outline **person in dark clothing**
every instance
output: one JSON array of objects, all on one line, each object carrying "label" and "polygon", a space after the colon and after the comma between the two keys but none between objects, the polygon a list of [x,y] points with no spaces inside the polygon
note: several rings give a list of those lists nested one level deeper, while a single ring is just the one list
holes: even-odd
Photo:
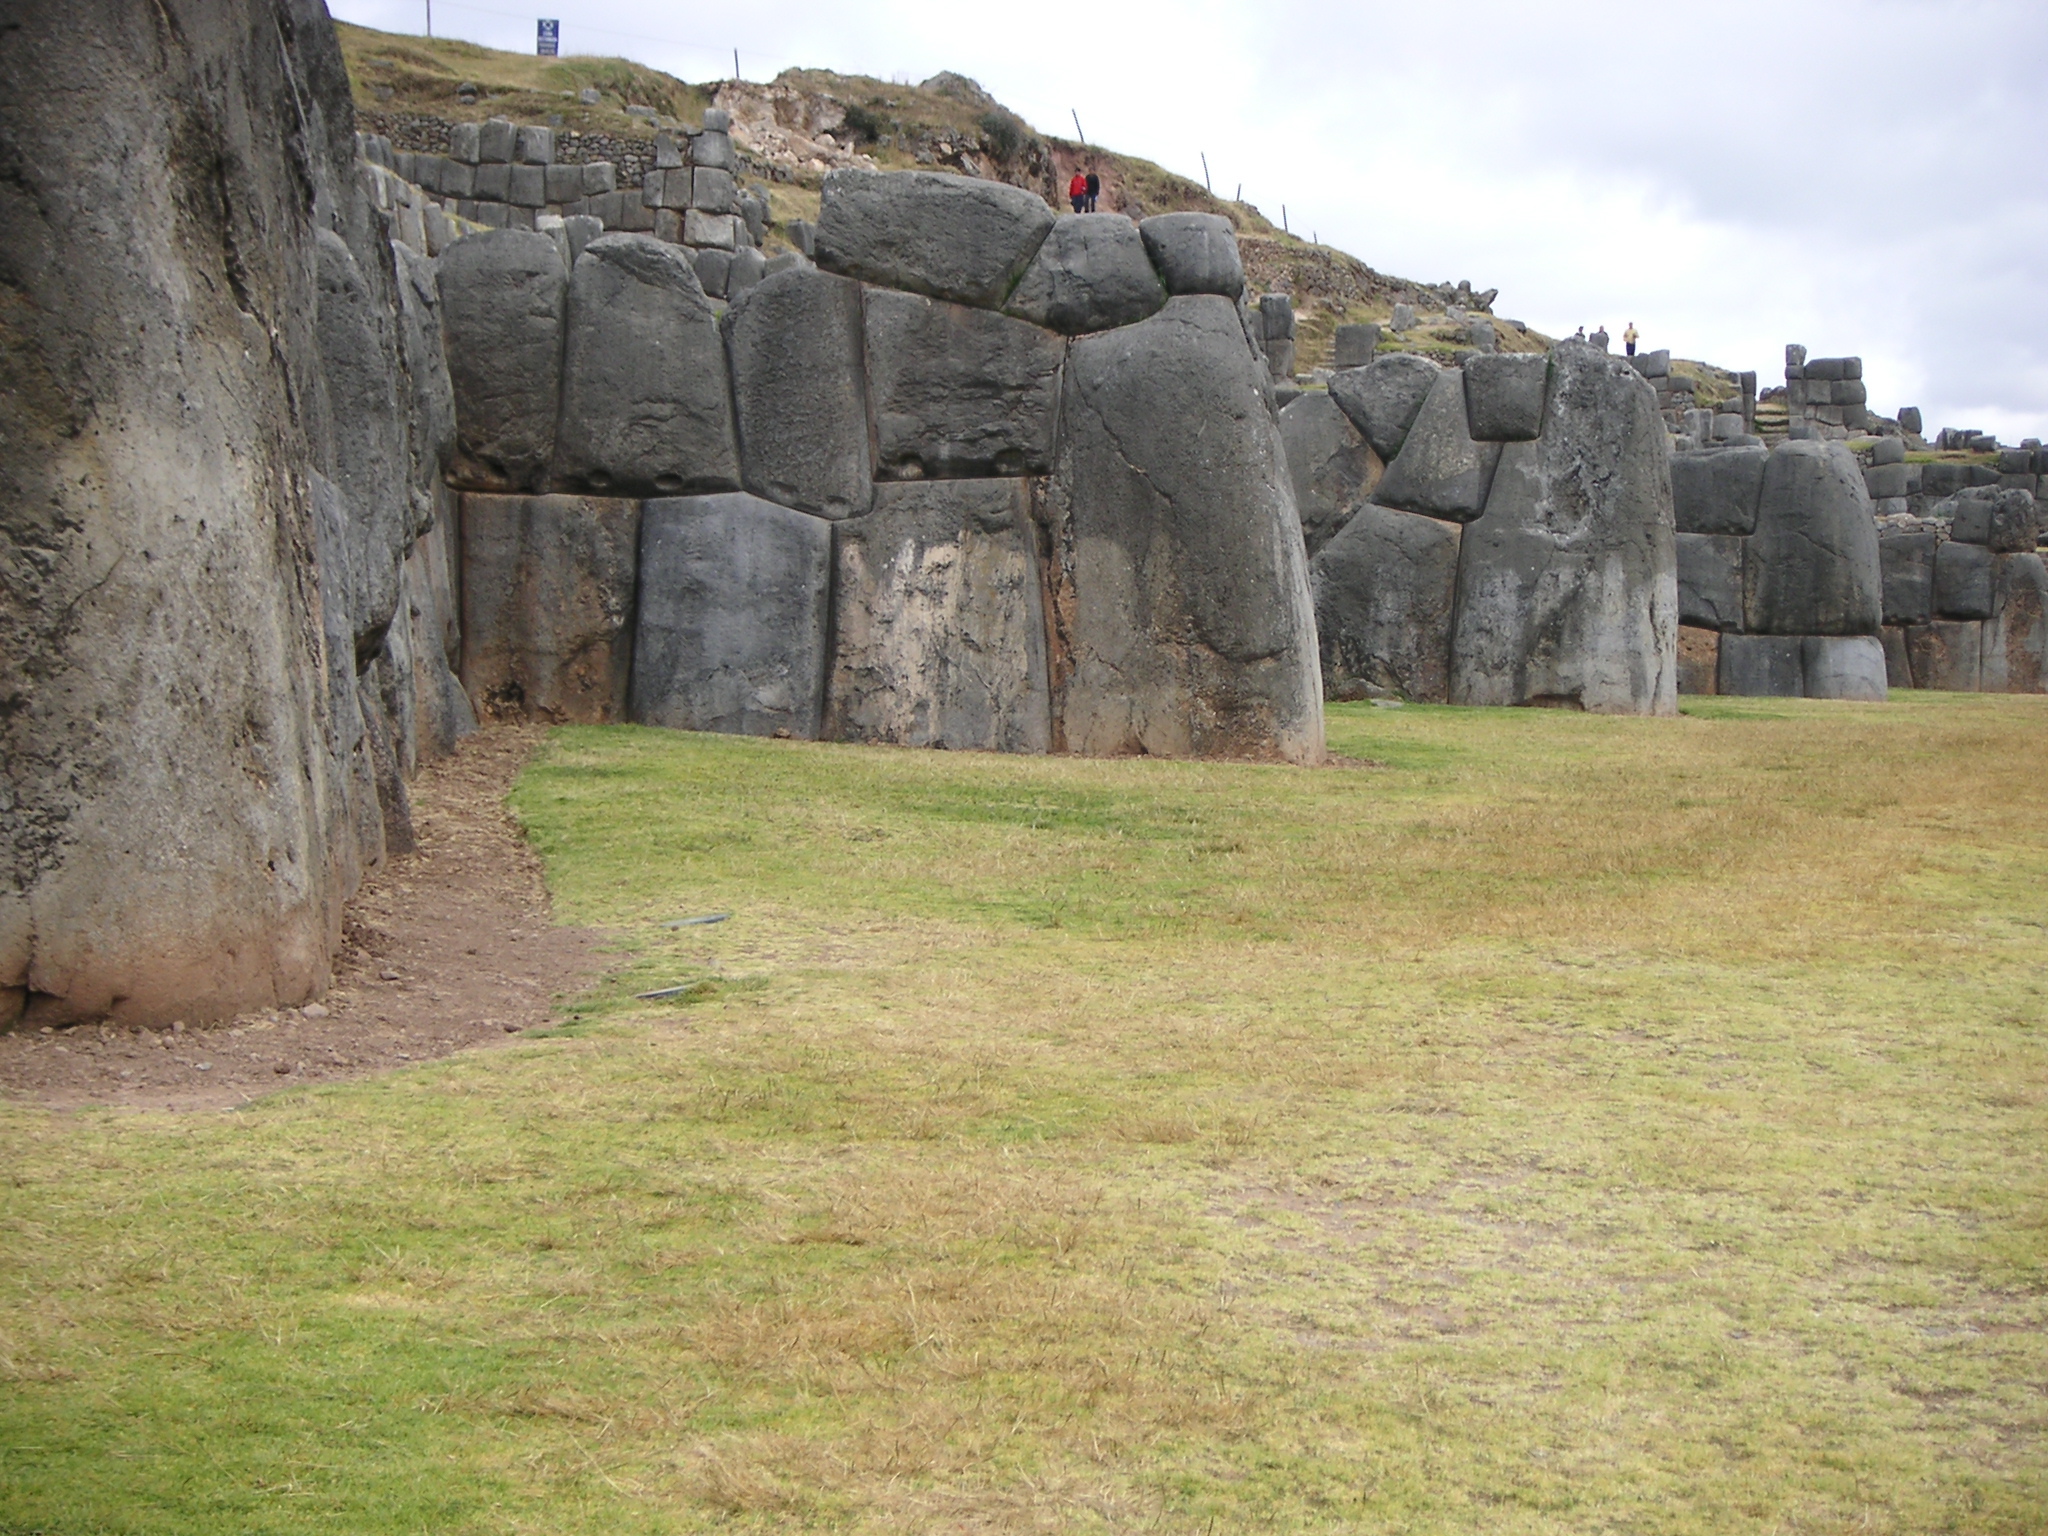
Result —
[{"label": "person in dark clothing", "polygon": [[1091,170],[1086,177],[1086,212],[1096,212],[1101,185],[1099,175]]},{"label": "person in dark clothing", "polygon": [[1087,177],[1077,170],[1070,182],[1068,192],[1073,212],[1077,214],[1084,212],[1088,194]]}]

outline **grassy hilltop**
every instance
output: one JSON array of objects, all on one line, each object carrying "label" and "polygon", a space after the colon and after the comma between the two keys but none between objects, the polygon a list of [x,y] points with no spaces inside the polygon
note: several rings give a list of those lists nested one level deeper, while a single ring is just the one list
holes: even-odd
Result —
[{"label": "grassy hilltop", "polygon": [[[1886,706],[1702,699],[1675,721],[1514,710],[1332,708],[1336,769],[915,752],[607,727],[558,731],[514,795],[565,919],[612,930],[620,966],[548,1037],[208,1116],[0,1111],[0,1531],[91,1532],[1450,1532],[1508,1536],[1755,1531],[2033,1536],[2048,1505],[2048,989],[2040,967],[2048,838],[2028,815],[2048,723],[2042,698],[1903,694]],[[735,914],[715,929],[663,926],[711,910]]]}]

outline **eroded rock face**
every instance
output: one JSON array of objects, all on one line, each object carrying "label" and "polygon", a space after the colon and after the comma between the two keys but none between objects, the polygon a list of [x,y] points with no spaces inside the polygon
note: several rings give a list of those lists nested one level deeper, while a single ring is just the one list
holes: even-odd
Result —
[{"label": "eroded rock face", "polygon": [[1360,692],[1391,694],[1418,701],[1443,702],[1449,697],[1451,641],[1461,530],[1458,524],[1385,508],[1367,501],[1310,563],[1325,689],[1330,697],[1348,697]]},{"label": "eroded rock face", "polygon": [[1506,445],[1483,514],[1465,530],[1452,654],[1451,701],[1469,704],[1555,703],[1600,712],[1670,714],[1676,710],[1675,644],[1678,619],[1675,541],[1668,460],[1654,393],[1625,361],[1569,342],[1555,348],[1541,440]]},{"label": "eroded rock face", "polygon": [[1384,461],[1392,461],[1401,451],[1409,431],[1444,371],[1437,364],[1415,354],[1399,353],[1387,355],[1362,368],[1342,371],[1332,376],[1328,392]]},{"label": "eroded rock face", "polygon": [[1881,620],[1881,586],[1876,525],[1858,461],[1842,443],[1796,439],[1773,448],[1764,473],[1755,532],[1746,549],[1745,627],[1757,634],[1824,635],[1877,634]]},{"label": "eroded rock face", "polygon": [[438,259],[443,324],[450,376],[457,405],[458,433],[453,469],[456,483],[471,490],[544,491],[555,450],[568,278],[556,243],[546,235],[513,229],[496,229],[458,239]]},{"label": "eroded rock face", "polygon": [[1741,629],[1743,614],[1743,541],[1737,536],[1680,533],[1676,537],[1680,623],[1684,625],[1725,631]]},{"label": "eroded rock face", "polygon": [[462,498],[462,681],[480,708],[491,715],[556,723],[609,723],[625,720],[632,655],[640,502],[560,495],[526,497],[472,494]]},{"label": "eroded rock face", "polygon": [[1278,429],[1262,391],[1262,374],[1233,303],[1219,297],[1176,298],[1146,322],[1074,341],[1064,375],[1061,440],[1051,494],[1055,654],[1052,660],[1055,744],[1087,754],[1254,755],[1313,762],[1322,756],[1321,688],[1305,562]]},{"label": "eroded rock face", "polygon": [[1882,608],[1886,625],[1926,623],[1932,616],[1933,574],[1938,535],[1927,532],[1893,534],[1879,539]]},{"label": "eroded rock face", "polygon": [[554,479],[558,488],[609,496],[664,496],[739,488],[740,470],[724,344],[716,316],[683,249],[642,234],[613,234],[591,241],[575,266],[567,299],[567,335]]},{"label": "eroded rock face", "polygon": [[1671,467],[1676,525],[1680,533],[1711,535],[1748,535],[1754,533],[1769,450],[1761,446],[1743,446],[1673,455]]},{"label": "eroded rock face", "polygon": [[836,525],[838,631],[825,734],[834,739],[942,748],[1041,753],[1050,749],[1051,723],[1041,579],[1031,505],[1035,483],[1023,480],[962,480],[880,486],[871,514]]},{"label": "eroded rock face", "polygon": [[1991,614],[1982,631],[1979,687],[1985,692],[2048,693],[2048,569],[2038,555],[2030,553],[1996,554],[1991,575]]},{"label": "eroded rock face", "polygon": [[1169,295],[1214,295],[1236,300],[1243,292],[1245,281],[1242,259],[1230,221],[1219,215],[1187,212],[1158,215],[1144,220],[1138,225],[1142,242]]},{"label": "eroded rock face", "polygon": [[1374,494],[1381,505],[1459,521],[1475,519],[1487,505],[1487,495],[1501,451],[1497,444],[1476,442],[1469,428],[1462,370],[1441,370]]},{"label": "eroded rock face", "polygon": [[998,182],[932,172],[885,172],[841,168],[825,177],[813,255],[822,269],[884,286],[987,309],[1003,305],[1055,223],[1053,213],[1036,194]]},{"label": "eroded rock face", "polygon": [[[283,4],[287,36],[268,9],[182,0],[70,7],[25,0],[10,7],[0,63],[0,291],[6,292],[0,418],[0,866],[0,1027],[105,1017],[146,1024],[301,1001],[321,985],[354,871],[347,793],[328,750],[327,652],[353,678],[353,625],[324,642],[309,477],[326,462],[310,179],[329,206],[351,159],[346,80],[331,28],[312,5]],[[296,123],[289,156],[274,125]]]},{"label": "eroded rock face", "polygon": [[1384,466],[1358,431],[1327,394],[1311,392],[1289,403],[1278,415],[1306,553],[1312,558],[1340,531],[1383,474]]},{"label": "eroded rock face", "polygon": [[1165,287],[1147,255],[1137,226],[1121,214],[1086,214],[1058,219],[1005,307],[1007,313],[1069,336],[1135,323],[1158,311],[1167,298]]},{"label": "eroded rock face", "polygon": [[832,519],[865,513],[872,499],[872,452],[863,361],[864,336],[860,288],[855,282],[810,268],[790,268],[766,278],[731,309],[725,320],[746,488],[757,496]]},{"label": "eroded rock face", "polygon": [[1049,470],[1063,342],[1036,325],[994,313],[878,288],[864,294],[868,386],[873,405],[879,470],[884,479],[957,478],[1042,474]]},{"label": "eroded rock face", "polygon": [[684,729],[813,739],[818,735],[828,661],[831,529],[827,521],[742,493],[650,501],[646,504],[641,541],[641,601],[632,690],[632,718],[640,723]]},{"label": "eroded rock face", "polygon": [[1912,676],[1916,688],[1941,691],[1979,691],[1984,628],[1981,621],[1936,620],[1906,628],[1905,637]]}]

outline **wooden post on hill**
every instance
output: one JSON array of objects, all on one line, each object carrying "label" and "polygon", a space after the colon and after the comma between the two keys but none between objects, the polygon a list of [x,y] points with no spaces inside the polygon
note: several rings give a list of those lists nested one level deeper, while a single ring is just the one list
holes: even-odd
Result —
[{"label": "wooden post on hill", "polygon": [[1077,137],[1082,147],[1086,147],[1085,134],[1079,119],[1077,109],[1070,108],[1070,112],[1073,117],[1077,132]]},{"label": "wooden post on hill", "polygon": [[1204,173],[1205,189],[1213,195],[1213,188],[1210,182],[1210,173],[1207,165],[1205,152],[1199,152]]}]

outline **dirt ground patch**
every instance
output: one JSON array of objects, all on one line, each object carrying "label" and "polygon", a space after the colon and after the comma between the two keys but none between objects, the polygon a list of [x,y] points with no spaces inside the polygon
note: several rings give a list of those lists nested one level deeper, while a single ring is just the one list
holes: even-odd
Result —
[{"label": "dirt ground patch", "polygon": [[467,739],[452,758],[424,767],[410,788],[419,848],[371,873],[348,911],[332,987],[316,1006],[257,1011],[221,1023],[156,1030],[89,1024],[59,1031],[0,1034],[0,1096],[62,1109],[98,1106],[186,1111],[231,1107],[285,1087],[352,1078],[499,1042],[552,1020],[556,997],[580,988],[603,970],[599,931],[553,926],[540,864],[504,804],[505,794],[544,734],[537,728],[496,724]]}]

